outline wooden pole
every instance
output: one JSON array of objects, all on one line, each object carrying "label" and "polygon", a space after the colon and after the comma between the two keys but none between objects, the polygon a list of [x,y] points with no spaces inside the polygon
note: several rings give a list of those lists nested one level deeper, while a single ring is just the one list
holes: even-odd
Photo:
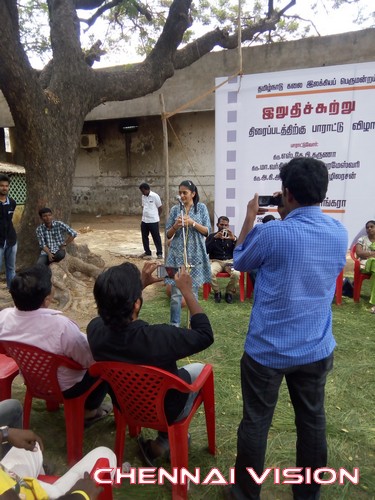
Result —
[{"label": "wooden pole", "polygon": [[[165,178],[165,199],[163,203],[164,209],[164,219],[166,224],[169,212],[170,197],[169,188],[169,166],[168,143],[168,132],[166,115],[165,110],[165,106],[163,94],[159,94],[160,103],[161,109],[161,115],[163,135],[163,162]],[[164,254],[166,259],[168,252],[167,238],[165,232],[164,241]]]}]

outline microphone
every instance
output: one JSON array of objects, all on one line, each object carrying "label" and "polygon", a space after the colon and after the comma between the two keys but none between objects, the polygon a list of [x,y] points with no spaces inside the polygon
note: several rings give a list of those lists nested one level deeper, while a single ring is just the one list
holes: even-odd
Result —
[{"label": "microphone", "polygon": [[181,198],[182,197],[178,195],[174,198],[181,204],[183,204]]}]

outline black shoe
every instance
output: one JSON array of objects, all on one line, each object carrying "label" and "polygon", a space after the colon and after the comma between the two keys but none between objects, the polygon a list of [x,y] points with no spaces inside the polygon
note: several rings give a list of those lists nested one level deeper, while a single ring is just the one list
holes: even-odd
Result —
[{"label": "black shoe", "polygon": [[220,303],[221,301],[222,295],[221,297],[221,292],[215,292],[214,297],[214,299],[216,303]]},{"label": "black shoe", "polygon": [[233,297],[231,293],[226,293],[225,296],[225,301],[229,304],[231,304],[233,301]]}]

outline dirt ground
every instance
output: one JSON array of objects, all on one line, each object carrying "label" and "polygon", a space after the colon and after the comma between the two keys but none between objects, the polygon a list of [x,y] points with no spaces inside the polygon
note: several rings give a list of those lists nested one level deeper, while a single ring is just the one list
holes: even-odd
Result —
[{"label": "dirt ground", "polygon": [[[78,233],[76,240],[77,245],[86,244],[92,252],[102,257],[106,267],[120,264],[126,260],[134,263],[141,269],[144,261],[139,257],[143,252],[140,228],[141,216],[106,215],[101,216],[74,214],[72,218],[71,225]],[[82,285],[72,292],[73,299],[69,307],[63,312],[77,323],[84,332],[86,324],[97,314],[92,292],[94,279],[79,275],[77,277]],[[14,305],[5,286],[5,276],[2,275],[0,287],[0,309]],[[144,290],[144,296],[149,296],[156,292],[154,286]],[[151,249],[155,256],[155,248],[151,240]]]},{"label": "dirt ground", "polygon": [[[141,269],[144,261],[139,257],[143,252],[140,228],[141,216],[107,215],[96,216],[91,214],[73,214],[71,225],[78,233],[76,240],[77,245],[86,244],[92,252],[102,257],[106,267],[120,264],[126,260],[134,263]],[[92,292],[94,279],[79,275],[77,277],[82,286],[72,292],[73,299],[69,307],[63,312],[77,323],[84,332],[88,322],[97,314]],[[0,287],[0,309],[14,305],[6,288],[3,277]],[[349,254],[344,274],[353,273],[353,263]],[[155,286],[163,285],[155,285],[144,290],[144,297],[151,297],[155,292]],[[152,253],[155,257],[155,248],[150,237]],[[165,230],[162,226],[161,230],[162,236]]]}]

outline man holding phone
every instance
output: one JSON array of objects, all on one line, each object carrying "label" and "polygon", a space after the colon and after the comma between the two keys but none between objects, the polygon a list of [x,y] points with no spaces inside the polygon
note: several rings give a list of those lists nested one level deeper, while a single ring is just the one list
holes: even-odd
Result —
[{"label": "man holding phone", "polygon": [[[281,167],[282,201],[287,214],[282,223],[275,221],[254,226],[259,207],[257,194],[249,201],[245,219],[234,254],[234,265],[243,272],[259,267],[255,287],[255,297],[241,364],[241,381],[243,400],[243,417],[238,430],[236,469],[236,484],[230,489],[230,498],[241,500],[259,500],[261,486],[252,479],[246,468],[253,468],[258,477],[263,473],[268,434],[282,381],[285,376],[294,410],[297,434],[296,453],[296,466],[303,470],[310,468],[312,476],[316,469],[327,466],[326,429],[324,403],[326,378],[333,365],[333,351],[336,345],[332,330],[331,305],[335,290],[336,279],[345,264],[348,245],[347,231],[340,222],[323,213],[320,206],[326,195],[328,184],[328,171],[324,162],[311,158],[296,158]],[[320,485],[307,479],[303,484],[293,484],[293,500],[319,500]]]},{"label": "man holding phone", "polygon": [[[95,361],[118,361],[155,366],[177,375],[189,384],[194,382],[204,367],[203,363],[190,363],[178,369],[176,361],[202,351],[213,343],[213,332],[208,318],[197,301],[193,292],[191,275],[182,267],[174,277],[175,282],[184,297],[191,316],[191,328],[182,328],[166,324],[151,325],[140,319],[139,316],[143,302],[142,289],[151,284],[162,280],[152,275],[158,265],[151,262],[145,264],[141,273],[134,264],[127,262],[120,265],[111,267],[99,275],[94,285],[94,294],[98,310],[99,316],[91,321],[87,328],[87,337]],[[186,417],[190,410],[197,394],[187,394],[176,391],[169,391],[165,399],[165,412],[169,422],[179,421]],[[154,460],[169,453],[168,433],[159,432],[156,439],[144,441],[140,439],[139,443],[142,454],[147,464],[154,467]]]},{"label": "man holding phone", "polygon": [[230,304],[233,300],[233,295],[238,287],[240,273],[233,268],[233,253],[237,239],[229,227],[229,218],[225,216],[220,216],[217,223],[218,231],[209,235],[206,240],[206,249],[211,261],[211,286],[214,293],[214,299],[216,303],[220,303],[222,297],[218,283],[217,276],[219,272],[226,272],[231,276],[226,288],[225,297],[225,301]]}]

